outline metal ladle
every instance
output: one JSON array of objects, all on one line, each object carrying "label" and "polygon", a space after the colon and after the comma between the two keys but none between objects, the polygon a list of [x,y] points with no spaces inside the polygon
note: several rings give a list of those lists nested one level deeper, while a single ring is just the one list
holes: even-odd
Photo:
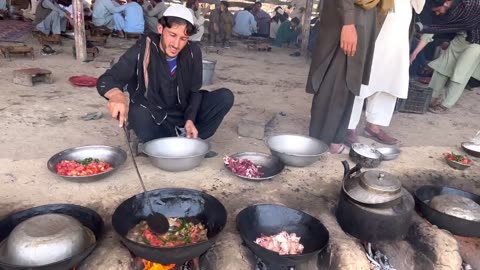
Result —
[{"label": "metal ladle", "polygon": [[145,198],[147,200],[150,210],[151,214],[146,219],[147,224],[152,231],[158,234],[164,234],[168,232],[170,226],[167,218],[163,214],[154,212],[150,197],[148,194],[138,168],[134,154],[131,147],[129,138],[128,131],[125,124],[123,124],[123,128],[127,142],[131,155],[134,166],[139,180],[143,189]]}]

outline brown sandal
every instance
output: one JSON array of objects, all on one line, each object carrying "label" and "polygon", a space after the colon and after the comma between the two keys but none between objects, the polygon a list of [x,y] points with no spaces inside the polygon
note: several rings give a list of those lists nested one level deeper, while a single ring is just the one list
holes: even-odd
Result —
[{"label": "brown sandal", "polygon": [[446,107],[441,105],[437,105],[437,106],[430,107],[428,110],[433,113],[438,114],[443,114],[447,113],[449,109]]},{"label": "brown sandal", "polygon": [[389,135],[382,129],[378,130],[380,131],[376,133],[374,132],[367,126],[364,131],[365,138],[366,137],[372,139],[380,143],[388,145],[394,145],[398,143],[398,140],[395,138]]}]

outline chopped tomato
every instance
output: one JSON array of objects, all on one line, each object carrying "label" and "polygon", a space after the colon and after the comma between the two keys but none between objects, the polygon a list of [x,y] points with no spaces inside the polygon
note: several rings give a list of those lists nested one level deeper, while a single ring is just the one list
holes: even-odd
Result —
[{"label": "chopped tomato", "polygon": [[446,153],[442,154],[445,155],[443,156],[450,160],[461,163],[465,165],[468,165],[472,162],[467,157],[460,155],[456,154],[453,152],[451,153]]},{"label": "chopped tomato", "polygon": [[112,169],[112,167],[109,163],[96,160],[94,160],[87,164],[83,164],[75,160],[63,160],[58,163],[55,167],[57,174],[67,176],[85,176],[97,174],[102,173],[108,171]]}]

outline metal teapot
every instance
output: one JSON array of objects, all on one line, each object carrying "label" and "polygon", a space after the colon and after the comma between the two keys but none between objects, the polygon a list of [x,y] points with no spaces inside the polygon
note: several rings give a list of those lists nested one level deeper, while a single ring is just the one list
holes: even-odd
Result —
[{"label": "metal teapot", "polygon": [[335,213],[338,223],[343,230],[353,236],[363,241],[371,242],[380,241],[392,241],[404,239],[408,232],[411,223],[414,210],[414,200],[411,194],[405,189],[401,185],[400,181],[394,176],[385,172],[373,170],[361,172],[361,166],[358,164],[351,169],[347,161],[342,162],[345,169],[341,192]]},{"label": "metal teapot", "polygon": [[395,176],[383,171],[376,170],[372,170],[361,172],[361,165],[357,164],[351,170],[347,161],[342,161],[344,168],[344,177],[342,185],[342,190],[347,196],[350,199],[356,203],[372,207],[380,207],[391,206],[396,204],[406,190],[403,189],[400,180]]}]

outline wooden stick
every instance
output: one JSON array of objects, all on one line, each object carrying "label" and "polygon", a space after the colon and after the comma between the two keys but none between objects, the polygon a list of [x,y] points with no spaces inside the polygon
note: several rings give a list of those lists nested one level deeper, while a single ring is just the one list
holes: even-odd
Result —
[{"label": "wooden stick", "polygon": [[73,0],[73,14],[72,14],[74,21],[74,35],[75,41],[76,59],[81,62],[85,62],[87,59],[86,43],[85,32],[85,25],[84,18],[83,5],[82,0]]},{"label": "wooden stick", "polygon": [[[304,13],[302,25],[302,31],[303,29],[302,36],[302,51],[305,55],[306,58],[308,58],[308,50],[307,52],[308,47],[310,31],[310,24],[312,13],[314,1],[312,0],[306,0],[305,12]],[[332,0],[335,1],[339,1],[337,0]]]}]

